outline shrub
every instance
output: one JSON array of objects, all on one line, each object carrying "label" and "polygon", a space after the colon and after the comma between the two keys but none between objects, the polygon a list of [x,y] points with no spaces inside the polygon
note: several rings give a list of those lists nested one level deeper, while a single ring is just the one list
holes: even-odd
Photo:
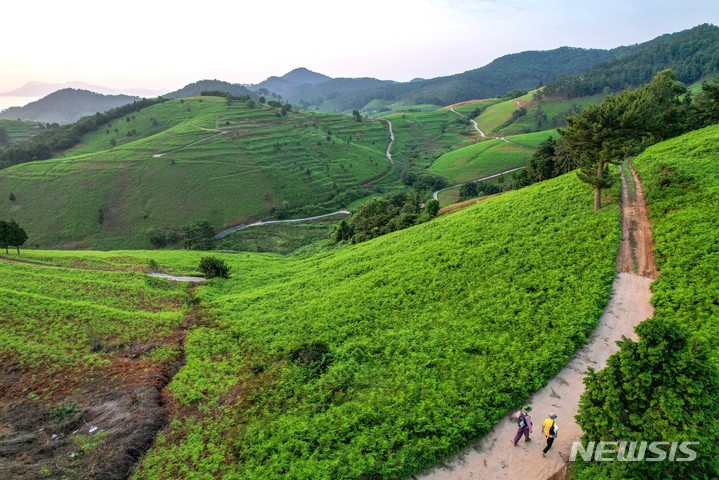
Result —
[{"label": "shrub", "polygon": [[215,257],[203,257],[200,262],[199,269],[207,278],[229,278],[230,272],[230,268],[225,261]]}]

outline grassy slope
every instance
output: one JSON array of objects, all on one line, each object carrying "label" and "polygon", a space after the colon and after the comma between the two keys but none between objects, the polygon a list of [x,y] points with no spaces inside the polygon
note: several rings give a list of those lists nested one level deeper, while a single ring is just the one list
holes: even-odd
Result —
[{"label": "grassy slope", "polygon": [[464,124],[458,115],[446,109],[441,109],[428,112],[402,113],[383,116],[392,122],[395,135],[395,140],[392,150],[393,158],[404,166],[412,164],[422,167],[428,167],[436,158],[449,151],[471,144],[477,135],[471,125]]},{"label": "grassy slope", "polygon": [[[268,215],[271,209],[287,202],[294,208],[331,201],[327,206],[317,206],[317,211],[335,209],[354,198],[341,199],[342,192],[355,189],[362,196],[361,183],[385,171],[388,167],[384,152],[387,142],[386,128],[376,122],[355,122],[349,117],[326,114],[293,114],[280,118],[270,108],[248,108],[243,102],[227,105],[206,99],[173,100],[114,122],[109,134],[104,130],[87,135],[75,153],[107,147],[116,127],[119,132],[136,129],[134,137],[117,136],[118,146],[108,150],[16,166],[0,172],[0,192],[13,192],[18,201],[10,202],[5,194],[0,201],[0,218],[16,218],[30,236],[29,245],[94,248],[148,247],[147,232],[152,229],[177,229],[199,220],[208,220],[217,228]],[[158,128],[170,127],[157,134],[152,127],[151,117],[158,122]],[[104,222],[99,224],[99,209],[103,210]]]},{"label": "grassy slope", "polygon": [[92,350],[92,345],[161,344],[182,323],[184,294],[183,287],[135,273],[99,272],[38,267],[0,262],[0,295],[4,299],[0,304],[0,362],[18,365],[22,369],[47,373],[65,371],[79,367],[88,371],[102,364],[113,355]]},{"label": "grassy slope", "polygon": [[538,145],[550,135],[556,136],[556,131],[539,132],[507,137],[510,143],[497,139],[488,140],[444,154],[428,169],[433,172],[445,176],[451,184],[467,182],[482,177],[525,165]]},{"label": "grassy slope", "polygon": [[717,226],[717,206],[719,202],[719,126],[712,126],[654,146],[635,159],[634,164],[642,180],[654,233],[656,259],[661,276],[653,286],[655,310],[656,315],[675,319],[696,333],[714,347],[714,360],[719,362],[719,348],[716,341],[719,331],[719,230]]},{"label": "grassy slope", "polygon": [[27,140],[32,136],[40,132],[39,124],[36,122],[21,120],[16,120],[0,119],[0,128],[5,129],[12,143],[13,142],[18,142]]},{"label": "grassy slope", "polygon": [[[304,258],[249,255],[227,256],[236,272],[232,279],[200,286],[199,296],[217,316],[217,325],[194,329],[187,341],[187,363],[170,386],[178,416],[147,457],[134,478],[222,477],[235,478],[402,478],[430,466],[487,432],[505,412],[519,404],[564,364],[591,331],[610,294],[619,235],[618,213],[614,202],[597,215],[592,212],[590,193],[573,174],[519,191],[508,193],[447,217],[353,247]],[[331,362],[324,373],[289,359],[290,349],[314,340],[328,345]]]}]

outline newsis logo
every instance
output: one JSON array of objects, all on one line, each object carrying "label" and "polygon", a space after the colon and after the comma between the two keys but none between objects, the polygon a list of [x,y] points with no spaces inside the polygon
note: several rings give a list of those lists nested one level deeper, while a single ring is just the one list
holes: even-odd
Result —
[{"label": "newsis logo", "polygon": [[690,447],[701,444],[695,441],[672,442],[660,441],[648,442],[644,441],[640,442],[633,441],[629,442],[595,442],[587,442],[586,448],[581,442],[573,442],[569,461],[575,461],[578,454],[584,461],[607,462],[619,461],[624,462],[637,462],[641,461],[654,462],[668,461],[673,462],[690,462],[696,459],[697,453]]}]

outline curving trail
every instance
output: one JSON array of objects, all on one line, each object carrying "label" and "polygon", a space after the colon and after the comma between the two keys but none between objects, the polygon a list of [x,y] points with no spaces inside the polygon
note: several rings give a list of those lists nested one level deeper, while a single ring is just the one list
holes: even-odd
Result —
[{"label": "curving trail", "polygon": [[468,118],[473,125],[475,129],[479,134],[482,137],[486,137],[485,133],[479,128],[477,123],[474,119],[470,118],[463,114],[453,109],[455,108],[450,108],[450,111],[462,117],[467,118]]},{"label": "curving trail", "polygon": [[315,220],[338,215],[351,215],[351,211],[344,209],[327,214],[320,215],[296,219],[260,221],[249,224],[242,224],[231,227],[216,234],[213,238],[215,240],[220,239],[236,231],[251,227],[258,226],[281,223],[292,223]]},{"label": "curving trail", "polygon": [[454,188],[459,187],[468,183],[474,183],[487,180],[498,177],[502,175],[510,173],[526,168],[527,167],[521,166],[523,167],[518,167],[508,170],[476,179],[469,182],[453,185],[444,188],[433,192],[433,199],[438,201],[438,194],[443,191]]},{"label": "curving trail", "polygon": [[[617,259],[617,270],[611,299],[588,342],[561,371],[527,401],[533,407],[532,414],[535,427],[532,436],[534,442],[526,443],[522,441],[515,448],[511,443],[517,430],[516,424],[511,421],[512,414],[505,416],[484,439],[462,454],[440,466],[414,478],[432,480],[457,479],[500,479],[545,480],[551,478],[564,478],[572,443],[579,440],[582,433],[574,418],[578,411],[578,401],[584,390],[583,377],[587,368],[600,369],[606,365],[608,357],[619,349],[615,342],[625,337],[636,339],[634,327],[653,315],[650,286],[657,275],[652,249],[651,226],[647,217],[642,188],[632,168],[637,187],[635,198],[631,198],[628,192],[626,181],[623,175],[622,210],[623,224],[622,243]],[[541,424],[550,411],[556,411],[559,434],[546,458],[541,455],[546,440],[541,432]]]}]

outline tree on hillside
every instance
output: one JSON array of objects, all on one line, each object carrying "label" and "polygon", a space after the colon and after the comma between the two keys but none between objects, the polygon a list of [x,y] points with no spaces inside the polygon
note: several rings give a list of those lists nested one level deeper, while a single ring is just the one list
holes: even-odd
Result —
[{"label": "tree on hillside", "polygon": [[654,143],[676,136],[691,128],[690,113],[690,106],[682,97],[686,92],[686,87],[676,81],[673,73],[668,70],[661,72],[648,84],[638,89],[629,89],[616,96],[608,96],[600,104],[588,106],[578,114],[567,118],[567,128],[558,130],[580,169],[579,178],[594,187],[595,195],[595,212],[601,208],[601,190],[612,185],[617,178],[609,174],[608,166],[618,162],[628,155],[635,155]]},{"label": "tree on hillside", "polygon": [[584,433],[583,441],[668,441],[698,441],[702,443],[691,446],[697,453],[697,459],[691,462],[642,462],[638,461],[595,463],[587,468],[603,471],[591,478],[715,478],[719,462],[719,445],[715,442],[719,435],[719,427],[714,406],[719,402],[719,371],[710,357],[710,350],[705,341],[689,334],[676,321],[654,317],[636,327],[639,342],[628,339],[619,342],[620,350],[609,358],[607,366],[601,371],[590,370],[584,381],[586,390],[580,399],[577,421]]},{"label": "tree on hillside", "polygon": [[7,132],[4,128],[0,127],[0,145],[8,145],[10,142],[10,138]]},{"label": "tree on hillside", "polygon": [[6,253],[9,253],[8,249],[11,245],[16,248],[19,256],[20,252],[20,247],[27,241],[28,237],[25,231],[13,219],[10,222],[0,221],[0,247],[6,249]]},{"label": "tree on hillside", "polygon": [[705,125],[719,123],[719,77],[710,82],[706,82],[702,83],[702,92],[697,96],[696,100],[698,115],[704,126]]},{"label": "tree on hillside", "polygon": [[353,110],[352,115],[358,123],[359,122],[363,119],[362,118],[361,113],[357,110]]},{"label": "tree on hillside", "polygon": [[192,225],[183,228],[182,238],[185,249],[210,250],[212,247],[212,242],[214,235],[214,230],[208,221],[199,221]]}]

